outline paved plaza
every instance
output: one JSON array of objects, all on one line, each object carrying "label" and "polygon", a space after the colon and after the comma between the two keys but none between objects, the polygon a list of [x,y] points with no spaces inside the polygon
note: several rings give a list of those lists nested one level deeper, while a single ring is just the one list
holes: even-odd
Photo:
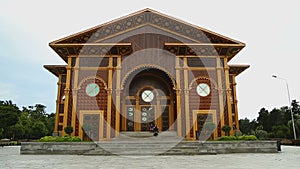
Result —
[{"label": "paved plaza", "polygon": [[300,147],[294,147],[282,146],[282,152],[273,154],[225,154],[211,155],[189,156],[140,156],[136,157],[112,156],[93,156],[59,155],[19,155],[20,147],[16,146],[14,147],[6,147],[0,148],[0,169],[23,169],[27,168],[32,169],[51,169],[55,168],[68,169],[82,168],[86,169],[101,168],[114,168],[121,169],[134,168],[153,169],[157,168],[162,169],[168,168],[172,169],[181,168],[179,169],[188,168],[212,168],[219,169],[217,168],[228,169],[251,169],[256,168],[269,169],[278,169],[290,167],[295,168],[299,168],[300,164]]}]

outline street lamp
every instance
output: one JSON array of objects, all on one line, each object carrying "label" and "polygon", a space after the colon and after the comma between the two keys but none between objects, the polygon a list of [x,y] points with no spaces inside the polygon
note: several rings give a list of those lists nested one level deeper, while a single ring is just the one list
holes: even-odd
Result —
[{"label": "street lamp", "polygon": [[[273,78],[278,78],[276,79],[284,80],[286,84],[288,96],[289,103],[289,107],[292,106],[291,103],[290,94],[287,80],[283,78],[279,77],[275,75],[272,75]],[[293,131],[295,141],[296,139],[296,134],[294,120],[293,114],[292,107],[290,109],[291,113],[292,123]]]}]

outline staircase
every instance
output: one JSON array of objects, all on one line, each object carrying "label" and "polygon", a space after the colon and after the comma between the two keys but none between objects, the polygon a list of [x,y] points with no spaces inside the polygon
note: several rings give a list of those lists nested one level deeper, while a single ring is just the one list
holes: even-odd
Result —
[{"label": "staircase", "polygon": [[97,148],[84,154],[87,155],[109,155],[140,156],[165,155],[181,155],[212,154],[216,153],[212,151],[207,148],[208,147],[203,146],[198,142],[182,141],[182,139],[178,137],[176,132],[172,131],[165,131],[158,134],[158,136],[153,136],[153,133],[147,132],[121,132],[119,138],[115,138],[110,141],[102,142],[97,142]]}]

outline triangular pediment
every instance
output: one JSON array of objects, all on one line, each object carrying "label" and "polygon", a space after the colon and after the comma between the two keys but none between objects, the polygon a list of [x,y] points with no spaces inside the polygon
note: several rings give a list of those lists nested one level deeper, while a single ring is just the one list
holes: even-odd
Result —
[{"label": "triangular pediment", "polygon": [[199,43],[226,44],[243,44],[243,43],[205,29],[185,22],[158,12],[148,8],[129,15],[95,27],[64,38],[58,40],[49,44],[52,46],[56,44],[91,43],[101,42],[105,40],[119,35],[127,32],[134,29],[148,25],[152,26],[173,34],[189,39],[195,43]]}]

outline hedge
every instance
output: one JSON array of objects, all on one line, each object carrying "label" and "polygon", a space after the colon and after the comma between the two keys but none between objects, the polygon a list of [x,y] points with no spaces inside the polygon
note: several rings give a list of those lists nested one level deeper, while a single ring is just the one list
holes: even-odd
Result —
[{"label": "hedge", "polygon": [[218,141],[249,141],[258,140],[256,136],[254,135],[245,135],[241,136],[223,136],[218,138]]},{"label": "hedge", "polygon": [[57,137],[49,136],[44,136],[46,137],[42,137],[39,141],[40,142],[81,142],[82,140],[77,136],[66,136],[62,137],[56,136]]}]

